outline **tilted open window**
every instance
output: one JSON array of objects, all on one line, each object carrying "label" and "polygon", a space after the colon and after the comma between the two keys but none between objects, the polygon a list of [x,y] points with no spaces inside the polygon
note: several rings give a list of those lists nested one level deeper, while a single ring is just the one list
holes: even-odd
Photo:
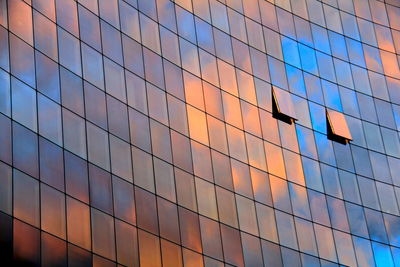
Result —
[{"label": "tilted open window", "polygon": [[289,92],[283,90],[276,87],[273,87],[272,92],[272,105],[273,117],[275,118],[283,121],[290,124],[296,120],[296,115],[291,96]]},{"label": "tilted open window", "polygon": [[350,143],[348,142],[352,140],[352,137],[348,127],[346,119],[343,113],[336,111],[328,109],[326,109],[327,128],[328,138],[328,139],[339,142],[340,143],[345,144]]}]

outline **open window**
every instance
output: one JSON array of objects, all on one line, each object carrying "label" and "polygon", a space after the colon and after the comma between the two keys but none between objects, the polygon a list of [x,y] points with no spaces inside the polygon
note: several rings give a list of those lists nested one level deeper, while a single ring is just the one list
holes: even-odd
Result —
[{"label": "open window", "polygon": [[272,87],[272,107],[273,117],[289,124],[292,124],[296,119],[297,121],[295,111],[290,93],[276,87]]},{"label": "open window", "polygon": [[327,128],[328,138],[329,139],[340,143],[345,144],[349,143],[352,139],[352,137],[347,124],[344,114],[334,110],[326,109]]}]

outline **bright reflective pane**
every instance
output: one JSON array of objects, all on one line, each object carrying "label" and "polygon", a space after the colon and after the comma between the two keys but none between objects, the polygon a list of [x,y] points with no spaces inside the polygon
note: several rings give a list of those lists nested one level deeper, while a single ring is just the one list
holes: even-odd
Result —
[{"label": "bright reflective pane", "polygon": [[327,115],[329,124],[333,133],[334,134],[342,137],[348,140],[352,140],[352,137],[345,118],[344,114],[333,110],[327,109]]}]

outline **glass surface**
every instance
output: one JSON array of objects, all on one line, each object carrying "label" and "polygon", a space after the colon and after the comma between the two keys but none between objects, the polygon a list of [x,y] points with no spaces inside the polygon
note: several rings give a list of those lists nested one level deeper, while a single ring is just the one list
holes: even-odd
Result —
[{"label": "glass surface", "polygon": [[108,173],[101,169],[89,163],[89,178],[90,198],[90,202],[92,206],[96,208],[111,214],[113,213],[113,207],[112,184],[111,177]]},{"label": "glass surface", "polygon": [[117,28],[119,28],[119,22],[118,5],[118,1],[116,0],[110,0],[112,1],[104,0],[100,0],[98,4],[99,6],[100,16],[106,21],[112,25]]},{"label": "glass surface", "polygon": [[333,110],[327,109],[327,116],[329,124],[333,133],[333,134],[338,135],[345,138],[345,139],[352,140],[352,137],[348,127],[347,124],[346,120],[343,114]]},{"label": "glass surface", "polygon": [[206,118],[204,112],[190,106],[187,106],[187,110],[189,126],[189,131],[191,138],[192,138],[197,141],[204,144],[208,144],[208,133],[207,129]]},{"label": "glass surface", "polygon": [[136,221],[136,215],[134,203],[134,198],[133,187],[127,182],[114,176],[113,177],[112,184],[113,188],[114,213],[115,217],[122,219],[134,225]]},{"label": "glass surface", "polygon": [[0,92],[1,101],[0,104],[0,112],[8,116],[10,116],[11,112],[11,95],[10,86],[11,88],[10,79],[10,75],[4,71],[0,70],[0,81],[3,86],[1,87]]},{"label": "glass surface", "polygon": [[172,241],[179,243],[180,237],[179,225],[178,218],[178,211],[176,207],[173,203],[167,201],[161,198],[157,198],[157,206],[159,210],[158,215],[160,231],[160,235],[165,238]]},{"label": "glass surface", "polygon": [[106,102],[107,108],[107,114],[109,130],[110,132],[125,141],[129,141],[130,137],[129,132],[128,115],[127,106],[122,103],[113,97],[107,96]]},{"label": "glass surface", "polygon": [[65,216],[66,212],[65,203],[65,195],[47,186],[43,185],[41,188],[41,194],[40,199],[42,208],[41,211],[41,225],[42,229],[63,239],[67,238],[66,237],[66,220]]},{"label": "glass surface", "polygon": [[137,215],[137,225],[142,228],[155,234],[158,234],[159,230],[158,228],[156,200],[154,195],[142,189],[135,187],[135,200]]},{"label": "glass surface", "polygon": [[19,171],[15,170],[13,174],[13,192],[14,196],[13,203],[14,201],[13,213],[15,217],[25,222],[35,226],[39,227],[40,222],[39,205],[39,185],[38,181]]},{"label": "glass surface", "polygon": [[0,176],[1,178],[0,183],[1,187],[0,192],[1,194],[0,201],[1,199],[0,210],[1,211],[7,214],[12,214],[12,199],[13,195],[12,188],[12,169],[4,163],[0,163]]},{"label": "glass surface", "polygon": [[12,104],[13,108],[12,111],[12,115],[13,119],[35,132],[37,131],[37,114],[36,93],[33,89],[25,85],[25,84],[14,78],[11,80]]},{"label": "glass surface", "polygon": [[62,114],[63,112],[63,130],[64,142],[65,148],[78,155],[86,159],[87,154],[86,149],[85,126],[84,120],[76,115],[72,113],[67,110],[63,109]]},{"label": "glass surface", "polygon": [[99,21],[97,17],[87,9],[80,6],[78,6],[79,22],[80,20],[79,26],[82,40],[84,41],[88,44],[92,46],[97,50],[99,51],[101,50],[100,27]]},{"label": "glass surface", "polygon": [[[98,52],[86,45],[82,45],[81,52],[82,50],[82,58],[83,76],[85,79],[94,85],[103,90],[104,90],[104,79],[103,64],[103,60],[101,56]],[[79,75],[81,74],[79,73],[75,73]]]},{"label": "glass surface", "polygon": [[32,20],[32,10],[30,6],[21,0],[11,1],[8,4],[9,25],[9,29],[19,37],[31,45],[33,44]]},{"label": "glass surface", "polygon": [[115,260],[116,255],[115,254],[115,236],[114,223],[112,217],[95,209],[91,209],[91,217],[92,237],[93,251],[96,253],[112,260]]},{"label": "glass surface", "polygon": [[37,136],[26,128],[16,123],[12,123],[12,151],[13,163],[15,167],[36,178],[40,177],[39,176],[39,165],[38,140]]},{"label": "glass surface", "polygon": [[67,235],[68,241],[79,246],[87,249],[91,249],[91,239],[90,234],[91,236],[90,219],[90,211],[88,206],[78,201],[73,199],[74,198],[67,197],[66,206],[67,204]]},{"label": "glass surface", "polygon": [[38,95],[38,115],[39,133],[45,137],[49,139],[59,145],[62,145],[62,121],[61,110],[60,106],[50,100],[42,95]]},{"label": "glass surface", "polygon": [[12,228],[14,238],[13,239],[12,249],[13,255],[13,259],[16,264],[23,264],[27,262],[38,265],[40,264],[40,231],[28,224],[22,222],[15,219],[13,222],[13,230]]},{"label": "glass surface", "polygon": [[64,172],[63,155],[62,151],[59,147],[48,141],[40,137],[39,141],[39,145],[40,177],[42,181],[58,189],[59,190],[64,191]]},{"label": "glass surface", "polygon": [[33,13],[33,18],[35,38],[35,46],[38,50],[42,52],[57,62],[58,55],[57,48],[57,38],[56,25],[51,21],[46,18],[39,13],[35,11]]},{"label": "glass surface", "polygon": [[137,229],[134,227],[128,224],[118,220],[115,220],[115,233],[116,245],[117,261],[123,264],[128,265],[132,265],[139,264],[138,252]]},{"label": "glass surface", "polygon": [[68,108],[78,114],[83,116],[84,112],[84,104],[83,89],[82,80],[71,72],[61,67],[60,70],[60,79],[61,93],[62,103],[64,107]]},{"label": "glass surface", "polygon": [[89,203],[88,173],[87,162],[69,152],[65,152],[64,156],[65,172],[65,185],[67,194],[68,194],[85,203]]},{"label": "glass surface", "polygon": [[35,57],[36,55],[36,71],[37,87],[39,91],[50,98],[60,104],[60,81],[59,68],[57,64],[42,54],[37,52],[36,51]]},{"label": "glass surface", "polygon": [[170,137],[169,129],[163,125],[155,121],[151,120],[150,122],[150,126],[152,142],[152,146],[154,155],[168,162],[172,162],[172,160],[171,145],[169,135]]},{"label": "glass surface", "polygon": [[9,40],[9,45],[10,53],[9,51],[10,65],[11,73],[19,79],[26,83],[31,87],[35,87],[35,80],[34,53],[33,48],[23,41],[14,35],[10,33]]},{"label": "glass surface", "polygon": [[42,244],[42,249],[41,253],[42,259],[42,263],[51,265],[56,264],[66,264],[67,262],[67,247],[66,242],[49,234],[43,233],[41,234]]},{"label": "glass surface", "polygon": [[2,265],[57,266],[265,266],[282,267],[395,266],[400,260],[400,57],[400,5],[396,1],[336,0],[68,0],[0,0],[0,257]]},{"label": "glass surface", "polygon": [[86,130],[88,138],[87,140],[88,156],[89,161],[100,166],[106,170],[110,170],[110,163],[109,142],[109,138],[107,133],[103,130],[88,122]]},{"label": "glass surface", "polygon": [[56,0],[56,7],[57,23],[59,24],[65,29],[76,36],[79,36],[78,24],[77,7],[77,6],[76,2],[67,0]]},{"label": "glass surface", "polygon": [[[80,43],[78,39],[66,31],[58,27],[58,43],[60,52],[59,55],[59,61],[62,65],[76,74],[80,76],[82,72],[81,65],[81,58]],[[64,2],[68,2],[70,1],[61,0]]]},{"label": "glass surface", "polygon": [[291,98],[291,96],[288,92],[275,87],[273,89],[273,98],[275,102],[275,104],[277,108],[277,112],[285,115],[288,116],[293,119],[296,119],[296,115],[295,112]]},{"label": "glass surface", "polygon": [[134,174],[135,184],[140,186],[152,192],[154,192],[154,184],[152,159],[150,155],[136,148],[132,147],[131,151],[132,151],[133,166]]},{"label": "glass surface", "polygon": [[257,224],[256,213],[255,209],[254,202],[247,199],[238,195],[237,194],[236,201],[236,202],[238,210],[238,215],[240,228],[241,230],[254,235],[258,235],[258,229]]}]

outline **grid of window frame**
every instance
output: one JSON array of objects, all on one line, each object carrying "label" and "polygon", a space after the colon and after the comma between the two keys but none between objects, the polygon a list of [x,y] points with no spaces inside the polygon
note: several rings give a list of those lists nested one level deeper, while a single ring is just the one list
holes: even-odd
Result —
[{"label": "grid of window frame", "polygon": [[[15,252],[1,254],[5,259],[14,253],[14,260],[38,263],[72,262],[80,261],[102,266],[108,264],[159,266],[269,265],[276,266],[339,266],[393,266],[400,261],[399,227],[400,171],[400,72],[397,61],[400,48],[399,6],[375,0],[306,0],[250,0],[96,0],[86,1],[64,0],[0,0],[0,197],[1,233],[6,233],[1,241]],[[348,146],[327,139],[325,107],[343,113],[346,118],[353,140]],[[272,117],[272,86],[287,91],[292,98],[298,122],[289,125]]]}]

